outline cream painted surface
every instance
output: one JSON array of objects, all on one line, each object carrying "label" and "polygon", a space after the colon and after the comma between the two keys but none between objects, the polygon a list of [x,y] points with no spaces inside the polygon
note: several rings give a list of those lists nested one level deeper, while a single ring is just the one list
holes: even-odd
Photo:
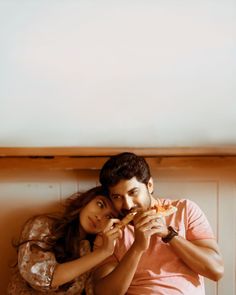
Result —
[{"label": "cream painted surface", "polygon": [[[236,172],[232,170],[226,170],[223,168],[216,169],[180,168],[171,168],[159,169],[156,167],[152,167],[153,175],[155,182],[155,191],[158,195],[169,198],[188,198],[194,200],[201,207],[208,217],[219,242],[224,257],[225,265],[225,277],[217,284],[206,279],[206,285],[207,295],[234,295],[236,290],[235,285],[236,274],[235,269],[236,263],[235,259],[236,239],[235,219],[236,205]],[[0,273],[1,279],[0,290],[0,294],[5,294],[5,288],[8,281],[10,271],[8,264],[13,262],[16,257],[14,249],[11,246],[11,238],[16,237],[23,222],[31,215],[47,211],[59,209],[58,202],[78,190],[83,191],[98,183],[98,171],[56,171],[37,171],[37,169],[30,171],[26,171],[22,168],[20,173],[14,170],[0,173],[0,242],[1,268]]]},{"label": "cream painted surface", "polygon": [[235,40],[236,22],[235,14],[236,4],[235,0],[200,0],[196,1],[182,0],[150,1],[136,0],[115,1],[105,0],[93,1],[83,0],[51,1],[21,0],[0,0],[0,38],[1,42],[0,53],[0,146],[101,146],[120,147],[137,146],[141,147],[186,146],[198,146],[236,144],[235,130],[236,122],[236,89],[235,85],[236,67],[236,44]]}]

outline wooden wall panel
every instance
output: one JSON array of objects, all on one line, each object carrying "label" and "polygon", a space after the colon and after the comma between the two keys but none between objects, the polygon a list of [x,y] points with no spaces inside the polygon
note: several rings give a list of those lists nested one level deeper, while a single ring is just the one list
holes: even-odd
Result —
[{"label": "wooden wall panel", "polygon": [[56,182],[50,182],[46,183],[39,180],[38,182],[20,182],[15,177],[11,183],[10,179],[6,182],[0,182],[0,259],[1,263],[0,274],[1,279],[0,290],[0,294],[5,294],[5,288],[10,272],[9,264],[14,263],[16,256],[15,249],[12,248],[11,243],[13,237],[17,237],[23,222],[30,216],[58,208],[58,204],[60,199],[60,185]]},{"label": "wooden wall panel", "polygon": [[225,273],[223,279],[219,282],[218,287],[218,294],[220,295],[227,294],[232,295],[236,294],[236,217],[236,188],[235,181],[227,179],[222,179],[219,186],[219,209],[218,220],[219,242],[224,258],[225,269]]},{"label": "wooden wall panel", "polygon": [[218,183],[213,181],[200,181],[190,182],[186,180],[187,177],[181,181],[177,182],[158,182],[158,194],[165,197],[173,199],[180,199],[182,198],[189,199],[197,203],[206,215],[207,215],[215,234],[217,234],[217,225],[218,203]]}]

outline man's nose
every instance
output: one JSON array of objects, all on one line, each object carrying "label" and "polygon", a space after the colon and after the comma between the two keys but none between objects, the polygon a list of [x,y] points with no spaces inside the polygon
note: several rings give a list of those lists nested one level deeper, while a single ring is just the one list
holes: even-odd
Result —
[{"label": "man's nose", "polygon": [[133,202],[132,198],[131,198],[127,196],[125,196],[123,200],[123,208],[127,210],[128,210],[132,209],[134,205]]}]

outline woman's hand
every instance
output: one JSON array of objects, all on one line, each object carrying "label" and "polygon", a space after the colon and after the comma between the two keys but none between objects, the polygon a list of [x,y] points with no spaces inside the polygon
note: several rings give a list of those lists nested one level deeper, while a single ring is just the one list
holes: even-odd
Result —
[{"label": "woman's hand", "polygon": [[117,224],[121,221],[118,219],[110,219],[105,227],[105,228],[97,237],[95,243],[97,248],[102,248],[102,250],[106,252],[107,256],[109,256],[113,254],[115,246],[116,240],[121,237],[122,233],[122,232],[119,228],[114,225]]}]

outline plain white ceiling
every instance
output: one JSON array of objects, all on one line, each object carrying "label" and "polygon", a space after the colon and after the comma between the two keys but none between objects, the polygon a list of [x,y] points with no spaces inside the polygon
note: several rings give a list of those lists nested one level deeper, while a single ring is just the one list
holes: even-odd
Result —
[{"label": "plain white ceiling", "polygon": [[236,2],[227,0],[171,1],[134,1],[88,0],[48,1],[0,0],[0,65],[0,146],[108,146],[112,147],[137,146],[141,147],[230,145],[236,144],[236,85],[235,81],[236,67],[236,17]]}]

